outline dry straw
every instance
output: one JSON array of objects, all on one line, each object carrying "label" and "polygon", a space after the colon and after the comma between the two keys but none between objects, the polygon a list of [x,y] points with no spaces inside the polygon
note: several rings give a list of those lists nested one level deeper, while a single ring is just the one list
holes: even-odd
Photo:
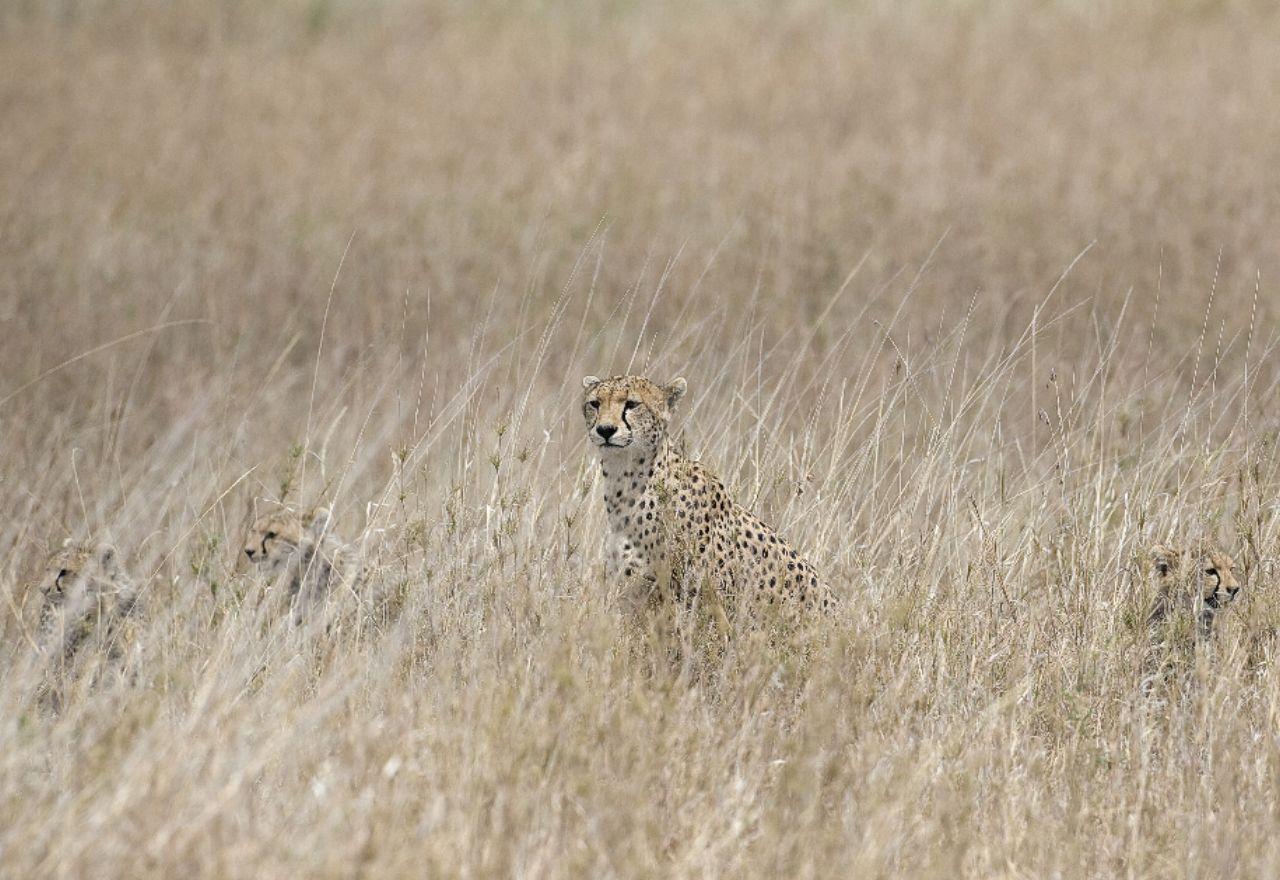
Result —
[{"label": "dry straw", "polygon": [[[1263,3],[477,3],[10,3],[0,27],[0,548],[0,875],[19,877],[519,876],[524,877],[1267,877],[1280,868],[1275,640],[1276,332],[1280,22]],[[749,636],[726,645],[646,637],[621,617],[602,578],[603,504],[577,413],[581,375],[632,371],[690,379],[676,424],[686,447],[821,567],[848,605],[803,651]],[[30,578],[62,540],[114,542],[146,601],[125,652],[103,651],[50,674],[32,649]],[[333,509],[332,528],[370,564],[369,588],[335,595],[330,615],[296,626],[258,601],[264,588],[236,560],[254,499]],[[1139,696],[1148,583],[1136,560],[1150,542],[1222,542],[1247,576],[1242,600],[1158,694]],[[60,704],[40,700],[54,674]]]}]

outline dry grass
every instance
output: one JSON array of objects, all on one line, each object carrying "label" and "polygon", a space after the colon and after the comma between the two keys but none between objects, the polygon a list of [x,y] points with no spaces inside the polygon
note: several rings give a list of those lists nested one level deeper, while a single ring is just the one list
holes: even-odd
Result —
[{"label": "dry grass", "polygon": [[[0,618],[0,873],[7,877],[529,876],[1268,877],[1280,872],[1280,690],[1274,633],[1280,604],[1267,576],[1278,545],[1276,218],[1280,215],[1280,20],[1261,3],[961,3],[459,3],[29,2],[0,10]],[[577,414],[580,375],[631,370],[690,379],[679,423],[690,449],[815,560],[850,604],[807,655],[744,639],[722,652],[657,643],[628,629],[602,581],[603,512]],[[327,634],[263,617],[256,583],[234,568],[242,521],[257,498],[333,505],[339,532],[364,542],[388,606],[346,596],[347,622]],[[148,599],[123,670],[90,659],[61,677],[62,709],[49,711],[29,639],[27,577],[64,538],[116,541]],[[1132,561],[1147,542],[1219,539],[1248,570],[1248,598],[1156,700],[1137,698],[1144,585]]]}]

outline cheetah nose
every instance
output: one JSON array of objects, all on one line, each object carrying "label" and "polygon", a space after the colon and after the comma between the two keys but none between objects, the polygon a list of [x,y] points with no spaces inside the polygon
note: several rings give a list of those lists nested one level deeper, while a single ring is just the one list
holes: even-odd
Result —
[{"label": "cheetah nose", "polygon": [[601,437],[607,441],[617,432],[617,427],[610,425],[598,425],[596,431]]},{"label": "cheetah nose", "polygon": [[246,548],[244,552],[248,558],[252,560],[255,554],[254,548]]}]

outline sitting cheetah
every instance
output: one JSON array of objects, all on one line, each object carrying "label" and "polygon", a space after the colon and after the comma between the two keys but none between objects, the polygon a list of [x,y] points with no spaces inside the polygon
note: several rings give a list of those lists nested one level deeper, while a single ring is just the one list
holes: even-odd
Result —
[{"label": "sitting cheetah", "polygon": [[86,644],[92,641],[107,647],[111,657],[118,656],[122,622],[140,609],[135,585],[121,565],[116,549],[109,544],[100,544],[93,548],[65,547],[51,555],[38,585],[41,595],[40,618],[40,639],[42,650],[67,662]]},{"label": "sitting cheetah", "polygon": [[720,607],[732,609],[745,598],[772,606],[833,608],[832,593],[806,561],[767,525],[732,500],[719,480],[699,463],[685,458],[667,436],[671,410],[687,389],[681,377],[662,387],[639,375],[602,379],[588,375],[582,382],[586,392],[582,410],[591,442],[597,447],[601,460],[606,509],[611,532],[606,563],[611,580],[623,579],[625,600],[632,608],[664,595],[689,604],[705,585]]},{"label": "sitting cheetah", "polygon": [[1169,681],[1174,670],[1191,665],[1197,644],[1207,641],[1212,634],[1216,617],[1237,595],[1241,585],[1234,575],[1234,563],[1228,555],[1207,547],[1186,553],[1161,545],[1154,545],[1146,553],[1156,590],[1146,621],[1148,640],[1142,652],[1140,690],[1144,696],[1151,696],[1160,684]]},{"label": "sitting cheetah", "polygon": [[1192,554],[1155,544],[1148,552],[1157,584],[1157,592],[1147,619],[1149,628],[1157,629],[1167,621],[1182,615],[1195,620],[1197,640],[1204,640],[1210,636],[1217,614],[1234,600],[1240,589],[1240,583],[1234,575],[1234,562],[1229,556],[1212,548],[1202,548]]},{"label": "sitting cheetah", "polygon": [[282,506],[252,521],[243,548],[247,561],[261,570],[273,581],[285,585],[295,624],[302,623],[306,609],[322,604],[333,588],[343,583],[353,586],[362,576],[353,552],[329,530],[330,512],[321,507],[306,515]]}]

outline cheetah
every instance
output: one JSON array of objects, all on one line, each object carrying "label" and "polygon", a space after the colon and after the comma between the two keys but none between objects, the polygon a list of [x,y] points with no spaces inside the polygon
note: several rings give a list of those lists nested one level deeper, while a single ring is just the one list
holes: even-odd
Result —
[{"label": "cheetah", "polygon": [[363,576],[353,551],[330,531],[330,512],[324,507],[305,513],[281,506],[253,520],[248,529],[243,548],[245,560],[275,583],[284,585],[295,624],[301,624],[308,610],[322,604],[336,585],[343,584],[354,586]]},{"label": "cheetah", "polygon": [[91,548],[80,546],[65,547],[52,554],[38,583],[40,595],[40,646],[50,656],[68,662],[86,645],[93,642],[106,647],[110,657],[118,657],[123,623],[139,612],[140,604],[136,587],[120,562],[118,552],[114,546],[104,543]]},{"label": "cheetah", "polygon": [[637,375],[604,379],[589,375],[584,380],[583,414],[588,434],[600,457],[606,511],[610,530],[606,566],[610,582],[622,583],[624,603],[633,610],[665,598],[688,605],[707,588],[718,608],[731,611],[747,601],[789,613],[799,609],[833,609],[832,592],[807,561],[766,523],[733,501],[719,479],[698,462],[686,458],[667,434],[673,408],[686,392],[687,382],[680,377],[663,386]]},{"label": "cheetah", "polygon": [[1224,553],[1213,548],[1203,547],[1191,554],[1157,544],[1151,547],[1148,553],[1158,589],[1147,618],[1148,629],[1157,630],[1179,616],[1194,616],[1196,639],[1202,641],[1210,636],[1217,615],[1236,598],[1241,586],[1234,573],[1235,562]]},{"label": "cheetah", "polygon": [[1192,663],[1197,646],[1210,640],[1218,614],[1236,598],[1241,586],[1234,573],[1234,561],[1224,553],[1206,546],[1188,553],[1155,544],[1147,551],[1145,559],[1155,583],[1155,594],[1146,617],[1147,638],[1141,654],[1139,691],[1145,696],[1155,695],[1158,686],[1171,680],[1176,670],[1187,667]]}]

